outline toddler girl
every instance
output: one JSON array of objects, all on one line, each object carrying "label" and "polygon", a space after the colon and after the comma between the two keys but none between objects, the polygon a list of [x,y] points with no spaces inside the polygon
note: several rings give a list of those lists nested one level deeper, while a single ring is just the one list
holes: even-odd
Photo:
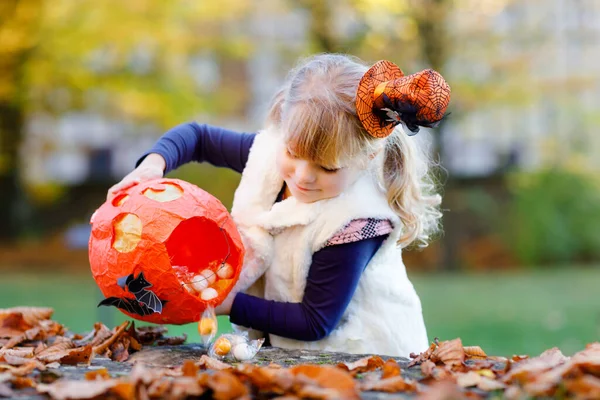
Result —
[{"label": "toddler girl", "polygon": [[450,89],[440,75],[430,69],[407,77],[392,63],[383,60],[369,68],[350,56],[324,54],[307,59],[291,71],[282,89],[276,94],[263,131],[257,133],[237,133],[221,128],[193,123],[181,125],[169,131],[138,162],[137,168],[109,191],[109,196],[142,180],[157,178],[187,162],[202,161],[236,170],[243,174],[234,198],[231,214],[242,237],[246,251],[242,273],[234,291],[219,308],[220,314],[229,314],[232,323],[266,334],[272,345],[285,348],[302,348],[408,357],[409,353],[423,351],[428,344],[419,298],[408,278],[401,257],[401,249],[411,244],[426,245],[429,238],[438,228],[440,196],[436,194],[428,174],[429,161],[426,153],[411,136],[422,126],[432,127],[443,118],[449,100]]}]

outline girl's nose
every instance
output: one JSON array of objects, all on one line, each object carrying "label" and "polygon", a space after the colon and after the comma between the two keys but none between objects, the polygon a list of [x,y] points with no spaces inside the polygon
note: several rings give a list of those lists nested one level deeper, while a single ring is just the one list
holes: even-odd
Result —
[{"label": "girl's nose", "polygon": [[313,183],[316,179],[316,175],[312,167],[308,161],[300,160],[297,165],[295,171],[296,179],[298,183],[309,183],[307,184]]}]

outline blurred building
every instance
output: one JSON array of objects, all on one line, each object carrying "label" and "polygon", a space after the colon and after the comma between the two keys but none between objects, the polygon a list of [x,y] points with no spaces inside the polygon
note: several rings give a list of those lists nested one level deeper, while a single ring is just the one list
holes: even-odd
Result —
[{"label": "blurred building", "polygon": [[[446,166],[457,175],[480,176],[498,172],[515,165],[527,169],[537,168],[544,165],[565,164],[582,169],[600,169],[600,137],[597,133],[600,125],[600,2],[595,0],[529,0],[511,2],[497,13],[493,6],[504,2],[484,1],[479,3],[481,15],[479,19],[468,13],[455,13],[453,20],[453,29],[462,33],[457,36],[468,39],[454,44],[458,50],[450,63],[451,76],[467,77],[476,84],[487,85],[492,81],[496,92],[485,98],[466,114],[451,119],[444,136]],[[491,8],[486,16],[486,5]]]},{"label": "blurred building", "polygon": [[[479,6],[478,16],[458,8],[451,19],[451,28],[462,40],[455,44],[447,72],[449,81],[464,79],[483,85],[493,82],[500,93],[454,114],[450,119],[443,138],[445,164],[454,175],[484,176],[496,173],[516,164],[527,169],[565,160],[576,154],[587,165],[600,168],[600,160],[592,155],[600,152],[600,136],[594,133],[600,123],[600,26],[600,2],[593,0],[530,0],[505,3],[501,1],[470,2]],[[114,181],[130,171],[140,153],[147,149],[162,132],[158,126],[138,126],[126,121],[110,120],[92,108],[84,112],[68,112],[56,117],[38,114],[30,118],[23,150],[25,178],[31,182],[55,182],[70,185],[92,180]],[[267,7],[252,12],[243,24],[233,23],[226,31],[248,36],[256,46],[250,57],[244,62],[219,59],[208,51],[191,58],[189,70],[200,90],[216,90],[223,81],[241,74],[240,85],[248,94],[244,112],[219,118],[199,112],[195,119],[244,131],[256,130],[261,126],[269,100],[308,41],[309,19],[305,12],[278,7]],[[152,58],[142,47],[133,59],[132,69],[143,72]],[[57,92],[56,101],[69,103],[65,95]],[[351,24],[336,24],[344,31],[353,29]],[[92,98],[100,94],[90,93]]]}]

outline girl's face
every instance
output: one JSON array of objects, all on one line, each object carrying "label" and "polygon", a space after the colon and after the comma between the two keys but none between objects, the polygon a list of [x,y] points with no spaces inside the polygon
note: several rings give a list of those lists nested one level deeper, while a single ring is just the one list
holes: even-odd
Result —
[{"label": "girl's face", "polygon": [[350,167],[345,167],[333,170],[325,168],[310,161],[302,159],[296,156],[291,149],[285,145],[282,145],[277,157],[277,166],[279,174],[284,180],[292,195],[299,201],[305,203],[310,203],[338,196],[341,193],[358,178],[358,170]]}]

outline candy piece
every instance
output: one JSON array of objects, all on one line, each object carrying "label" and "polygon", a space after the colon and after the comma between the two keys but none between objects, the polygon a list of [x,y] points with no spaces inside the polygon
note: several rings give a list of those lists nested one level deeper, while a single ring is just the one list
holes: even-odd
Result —
[{"label": "candy piece", "polygon": [[254,340],[250,342],[240,343],[235,345],[232,350],[232,354],[234,358],[238,361],[246,361],[252,359],[257,353],[261,347],[265,339],[257,339],[259,340]]},{"label": "candy piece", "polygon": [[200,320],[198,324],[198,332],[200,333],[202,342],[205,347],[207,347],[217,334],[218,328],[218,322],[213,306],[208,306],[204,311]]},{"label": "candy piece", "polygon": [[233,268],[230,264],[226,263],[222,265],[217,269],[217,276],[221,279],[230,279],[234,274],[234,270]]},{"label": "candy piece", "polygon": [[230,341],[225,337],[220,337],[214,344],[214,353],[220,356],[226,356],[231,350],[232,346]]},{"label": "candy piece", "polygon": [[201,292],[209,286],[209,284],[207,280],[204,276],[200,275],[195,275],[197,276],[194,276],[191,282],[191,287],[192,285],[193,289],[199,293]]},{"label": "candy piece", "polygon": [[199,321],[198,328],[200,335],[210,335],[217,332],[217,325],[213,319],[204,317]]},{"label": "candy piece", "polygon": [[202,300],[208,301],[218,297],[218,292],[213,288],[207,288],[202,291],[200,296]]},{"label": "candy piece", "polygon": [[208,283],[207,287],[208,286],[212,285],[216,280],[217,279],[215,274],[214,271],[213,271],[209,269],[205,269],[199,274],[204,277]]}]

